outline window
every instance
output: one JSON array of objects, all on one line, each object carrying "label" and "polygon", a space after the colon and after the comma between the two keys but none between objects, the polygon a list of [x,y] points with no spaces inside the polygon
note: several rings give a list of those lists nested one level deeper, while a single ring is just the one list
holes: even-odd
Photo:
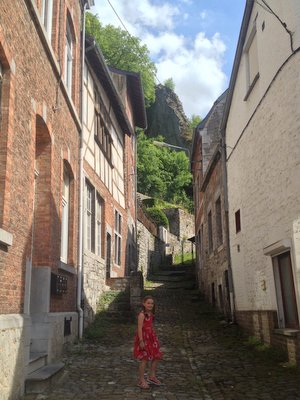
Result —
[{"label": "window", "polygon": [[240,210],[238,210],[237,212],[236,210],[235,217],[236,233],[240,232],[241,230],[241,223]]},{"label": "window", "polygon": [[102,223],[103,205],[103,201],[97,192],[96,201],[96,253],[97,255],[101,255],[101,247],[102,229]]},{"label": "window", "polygon": [[112,156],[112,139],[110,134],[111,126],[111,121],[109,115],[99,94],[97,90],[95,90],[94,100],[95,102],[95,113],[94,128],[94,132],[95,138],[100,147],[107,159],[111,162]]},{"label": "window", "polygon": [[103,208],[104,202],[100,195],[96,192],[94,187],[86,180],[86,248],[97,255],[102,256],[102,230],[103,212]]},{"label": "window", "polygon": [[3,77],[3,73],[4,73],[2,64],[1,63],[0,61],[0,122],[1,124],[2,110],[2,93]]},{"label": "window", "polygon": [[216,214],[216,231],[217,247],[219,247],[223,242],[222,223],[221,204],[221,198],[219,197],[216,202],[215,206]]},{"label": "window", "polygon": [[212,223],[212,215],[211,210],[208,214],[208,232],[209,248],[209,252],[210,254],[213,250],[213,240]]},{"label": "window", "polygon": [[89,251],[95,252],[95,191],[93,187],[87,182],[86,183],[86,246]]},{"label": "window", "polygon": [[73,51],[73,47],[71,29],[70,23],[68,17],[67,19],[66,34],[65,55],[65,75],[64,73],[65,79],[65,83],[67,87],[70,97],[72,93],[72,77]]},{"label": "window", "polygon": [[114,236],[115,242],[115,262],[117,265],[121,265],[121,252],[122,238],[121,234],[122,222],[122,218],[118,211],[115,211],[115,238]]},{"label": "window", "polygon": [[47,33],[48,38],[51,42],[52,24],[52,14],[53,4],[53,0],[42,0],[42,5],[41,16],[42,22],[44,26]]},{"label": "window", "polygon": [[62,210],[61,233],[61,259],[64,263],[68,263],[68,254],[69,232],[69,220],[70,186],[70,178],[68,173],[64,167],[63,181],[62,196]]},{"label": "window", "polygon": [[246,70],[247,88],[247,92],[244,100],[248,100],[247,99],[251,91],[259,77],[259,69],[258,58],[257,43],[256,24],[255,24],[250,34],[245,46]]}]

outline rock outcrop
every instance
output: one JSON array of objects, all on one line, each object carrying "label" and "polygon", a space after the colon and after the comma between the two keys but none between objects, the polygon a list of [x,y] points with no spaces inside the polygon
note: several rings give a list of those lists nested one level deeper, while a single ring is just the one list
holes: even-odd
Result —
[{"label": "rock outcrop", "polygon": [[147,110],[148,127],[145,133],[150,137],[155,137],[161,134],[164,138],[164,141],[173,145],[185,147],[190,147],[192,133],[189,128],[189,121],[185,114],[180,100],[173,90],[161,84],[156,87],[156,100]]}]

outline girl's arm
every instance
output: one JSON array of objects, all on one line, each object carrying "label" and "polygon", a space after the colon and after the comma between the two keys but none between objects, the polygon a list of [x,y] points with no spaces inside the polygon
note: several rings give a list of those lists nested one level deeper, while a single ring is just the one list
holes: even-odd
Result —
[{"label": "girl's arm", "polygon": [[145,316],[143,312],[140,312],[139,316],[138,317],[138,330],[137,330],[140,343],[144,340],[143,339],[142,329]]}]

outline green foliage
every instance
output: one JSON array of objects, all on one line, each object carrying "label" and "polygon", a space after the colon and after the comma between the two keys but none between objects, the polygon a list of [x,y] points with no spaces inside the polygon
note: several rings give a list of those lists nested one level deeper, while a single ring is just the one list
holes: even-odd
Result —
[{"label": "green foliage", "polygon": [[189,253],[177,254],[174,257],[173,265],[176,265],[184,263],[185,264],[192,264],[194,260],[193,259],[193,255],[190,251]]},{"label": "green foliage", "polygon": [[189,120],[189,127],[192,129],[196,128],[197,126],[201,121],[202,120],[200,116],[198,115],[193,114]]},{"label": "green foliage", "polygon": [[191,144],[194,131],[194,130],[201,121],[201,117],[199,115],[195,115],[193,114],[188,120],[188,125],[187,129],[183,132],[183,137],[189,144],[190,142]]},{"label": "green foliage", "polygon": [[168,78],[170,79],[165,80],[164,85],[165,86],[173,91],[175,91],[175,84],[172,78]]},{"label": "green foliage", "polygon": [[155,223],[160,226],[161,225],[165,227],[168,227],[169,224],[168,219],[166,215],[160,208],[156,207],[149,207],[151,208],[147,208],[146,212]]},{"label": "green foliage", "polygon": [[[139,133],[137,141],[138,145],[138,159],[137,163],[138,179],[138,191],[152,197],[192,210],[193,206],[193,201],[187,194],[191,186],[192,176],[189,170],[189,160],[184,151],[177,152],[165,147],[159,147],[153,144],[153,139],[149,139],[143,132]],[[162,137],[156,137],[157,141],[162,141]]]},{"label": "green foliage", "polygon": [[155,65],[151,60],[149,56],[149,51],[146,45],[142,44],[140,39],[131,35],[126,31],[111,25],[103,26],[97,16],[87,12],[86,21],[86,32],[94,37],[102,52],[108,64],[113,67],[124,70],[140,73],[145,97],[146,106],[149,106],[155,99],[155,79],[156,69]]}]

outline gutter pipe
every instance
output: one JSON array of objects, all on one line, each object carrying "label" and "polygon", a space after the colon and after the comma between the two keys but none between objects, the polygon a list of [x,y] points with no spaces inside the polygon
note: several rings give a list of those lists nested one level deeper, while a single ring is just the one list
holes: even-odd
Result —
[{"label": "gutter pipe", "polygon": [[83,191],[84,185],[83,160],[84,156],[83,147],[83,100],[84,78],[85,47],[85,24],[86,18],[85,14],[88,7],[88,3],[85,3],[83,8],[82,17],[82,41],[81,84],[81,93],[80,100],[81,104],[80,109],[81,129],[80,140],[79,163],[79,224],[78,257],[77,292],[77,309],[79,317],[78,324],[78,336],[81,340],[83,333],[83,310],[81,305],[82,301],[82,294],[83,272]]}]

